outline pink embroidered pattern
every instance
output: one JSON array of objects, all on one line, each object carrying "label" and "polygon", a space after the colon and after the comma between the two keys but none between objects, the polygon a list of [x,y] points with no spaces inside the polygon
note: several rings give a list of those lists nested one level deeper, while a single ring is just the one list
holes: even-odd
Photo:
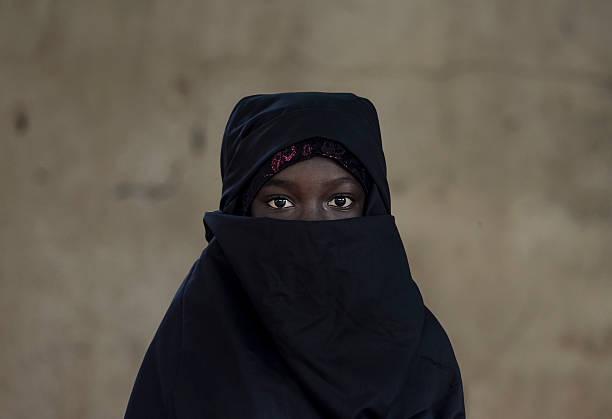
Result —
[{"label": "pink embroidered pattern", "polygon": [[325,141],[321,146],[321,155],[327,157],[334,159],[347,169],[348,165],[345,159],[346,150],[342,146],[335,142]]},{"label": "pink embroidered pattern", "polygon": [[271,168],[274,173],[278,172],[282,162],[289,162],[296,156],[297,152],[295,145],[290,147],[275,154],[272,160],[271,164]]},{"label": "pink embroidered pattern", "polygon": [[302,156],[307,157],[312,153],[312,145],[309,143],[307,143],[303,145]]}]

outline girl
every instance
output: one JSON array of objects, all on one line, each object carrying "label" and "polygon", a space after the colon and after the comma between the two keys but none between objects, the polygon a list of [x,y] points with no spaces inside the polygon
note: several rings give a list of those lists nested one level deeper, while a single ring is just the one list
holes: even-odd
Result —
[{"label": "girl", "polygon": [[465,418],[460,372],[449,341],[443,329],[423,303],[416,284],[412,280],[405,252],[391,212],[389,191],[376,109],[368,100],[351,94],[309,93],[288,93],[250,96],[241,100],[232,111],[224,134],[221,156],[223,188],[219,211],[205,214],[204,222],[208,244],[178,290],[144,358],[129,401],[125,418],[305,418]]}]

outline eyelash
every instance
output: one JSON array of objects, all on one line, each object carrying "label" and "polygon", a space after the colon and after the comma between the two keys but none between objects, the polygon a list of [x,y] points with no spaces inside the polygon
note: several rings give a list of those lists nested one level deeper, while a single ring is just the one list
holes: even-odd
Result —
[{"label": "eyelash", "polygon": [[343,194],[339,194],[332,196],[330,200],[327,202],[330,202],[338,198],[346,198],[350,200],[351,202],[348,206],[344,207],[338,207],[338,209],[343,210],[347,210],[353,207],[355,202],[355,198],[350,194],[344,193]]},{"label": "eyelash", "polygon": [[280,195],[275,195],[277,196],[272,196],[268,197],[265,201],[266,205],[273,209],[284,209],[284,207],[279,208],[275,207],[273,207],[270,203],[277,200],[285,200],[289,202],[294,205],[295,205],[290,199],[284,196]]}]

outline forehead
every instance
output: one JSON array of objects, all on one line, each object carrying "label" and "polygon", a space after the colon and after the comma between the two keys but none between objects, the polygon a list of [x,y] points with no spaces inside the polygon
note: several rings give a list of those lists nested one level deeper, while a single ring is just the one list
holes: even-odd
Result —
[{"label": "forehead", "polygon": [[349,178],[357,182],[349,171],[345,170],[340,164],[331,159],[317,156],[294,164],[278,173],[271,178],[277,180],[328,180],[340,178]]}]

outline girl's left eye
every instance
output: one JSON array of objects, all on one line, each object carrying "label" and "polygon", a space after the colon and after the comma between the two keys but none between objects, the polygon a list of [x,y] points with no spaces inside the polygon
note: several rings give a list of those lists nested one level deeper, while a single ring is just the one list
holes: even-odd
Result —
[{"label": "girl's left eye", "polygon": [[353,201],[350,197],[346,196],[338,196],[328,201],[328,205],[333,207],[346,208],[350,207],[353,203]]},{"label": "girl's left eye", "polygon": [[293,203],[287,199],[282,197],[277,197],[268,201],[267,204],[270,207],[277,209],[293,207]]}]

